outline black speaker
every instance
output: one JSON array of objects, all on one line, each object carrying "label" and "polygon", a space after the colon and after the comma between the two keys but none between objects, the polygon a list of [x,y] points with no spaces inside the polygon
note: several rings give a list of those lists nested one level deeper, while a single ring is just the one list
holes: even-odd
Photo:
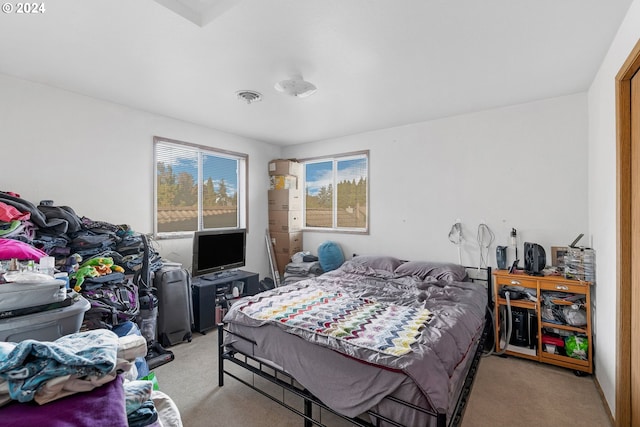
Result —
[{"label": "black speaker", "polygon": [[530,328],[529,324],[530,320],[527,309],[515,307],[512,307],[512,330],[510,344],[525,347],[529,347],[530,341]]},{"label": "black speaker", "polygon": [[524,242],[525,264],[525,270],[528,274],[535,275],[541,275],[542,270],[546,267],[546,253],[543,247],[536,243]]},{"label": "black speaker", "polygon": [[498,269],[503,270],[507,269],[507,246],[497,246],[496,249],[496,253],[497,265]]}]

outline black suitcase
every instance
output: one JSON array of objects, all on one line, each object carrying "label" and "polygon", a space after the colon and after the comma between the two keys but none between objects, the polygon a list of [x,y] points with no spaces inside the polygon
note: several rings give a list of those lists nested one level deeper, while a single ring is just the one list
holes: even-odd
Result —
[{"label": "black suitcase", "polygon": [[186,341],[191,342],[192,338],[193,313],[192,304],[191,277],[187,270],[179,268],[168,268],[164,267],[155,273],[154,281],[154,285],[157,290],[158,308],[158,339],[162,346],[166,347]]}]

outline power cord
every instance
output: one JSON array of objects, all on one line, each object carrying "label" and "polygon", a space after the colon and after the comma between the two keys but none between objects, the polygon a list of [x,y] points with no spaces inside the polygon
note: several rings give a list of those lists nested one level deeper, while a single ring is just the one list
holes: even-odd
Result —
[{"label": "power cord", "polygon": [[461,258],[461,246],[463,238],[462,233],[462,229],[460,220],[458,219],[454,225],[452,226],[450,231],[448,235],[449,240],[457,246],[458,254],[458,263],[462,265]]},{"label": "power cord", "polygon": [[[483,354],[483,358],[494,354],[499,356],[504,354],[511,339],[512,331],[512,314],[510,300],[510,292],[506,290],[505,294],[507,315],[506,318],[503,315],[503,320],[506,324],[505,342],[503,348],[499,351],[495,351],[495,340],[491,348],[487,353]],[[495,318],[492,311],[487,307],[491,315],[492,323],[495,324]],[[498,337],[498,342],[500,341],[500,337]],[[502,327],[501,330],[505,330]]]},{"label": "power cord", "polygon": [[489,256],[489,249],[491,245],[495,239],[495,236],[491,229],[483,222],[479,224],[477,232],[477,241],[479,246],[480,254],[480,259],[478,269],[488,266]]}]

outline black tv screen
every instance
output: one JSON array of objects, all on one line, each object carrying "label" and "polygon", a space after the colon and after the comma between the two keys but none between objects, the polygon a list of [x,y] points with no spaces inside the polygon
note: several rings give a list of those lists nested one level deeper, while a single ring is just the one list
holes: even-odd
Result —
[{"label": "black tv screen", "polygon": [[246,229],[233,229],[231,230],[205,230],[194,232],[193,249],[192,276],[199,276],[203,275],[241,267],[245,265],[246,245]]}]

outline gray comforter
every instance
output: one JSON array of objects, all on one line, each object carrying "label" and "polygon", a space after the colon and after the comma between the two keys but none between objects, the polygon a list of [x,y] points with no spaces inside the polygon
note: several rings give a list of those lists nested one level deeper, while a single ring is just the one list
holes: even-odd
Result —
[{"label": "gray comforter", "polygon": [[[384,371],[406,375],[422,393],[431,408],[451,409],[452,390],[458,386],[452,383],[452,378],[458,380],[461,375],[455,371],[474,349],[475,340],[483,327],[486,301],[486,290],[483,286],[469,282],[446,282],[433,279],[422,281],[415,277],[395,277],[390,273],[347,262],[341,268],[318,277],[287,285],[241,300],[233,305],[224,320],[231,325],[255,328],[254,338],[259,335],[259,330],[266,326],[268,330],[269,341],[264,341],[263,355],[283,366],[277,357],[287,357],[281,346],[274,344],[273,328],[279,329],[314,344],[380,368]],[[284,298],[288,294],[299,294],[304,291],[335,295],[372,302],[383,308],[389,306],[414,309],[424,315],[425,308],[430,313],[414,336],[409,339],[409,350],[403,354],[397,355],[365,345],[353,344],[347,339],[277,320],[261,318],[253,313],[255,306]],[[370,386],[360,392],[366,395],[359,396],[358,402],[379,402],[381,393],[394,393],[393,388],[383,392],[381,388]],[[348,389],[343,397],[334,389],[328,388],[329,392],[319,398],[329,404],[333,401],[338,405],[345,400]],[[317,367],[313,369],[333,370],[334,366]],[[399,388],[399,382],[390,378],[389,383]],[[296,353],[297,348],[288,348],[287,352]],[[377,396],[366,396],[368,389]],[[349,414],[348,409],[340,408],[341,412]],[[355,412],[361,410],[363,405],[356,406]],[[287,345],[291,345],[293,340],[287,339]],[[307,388],[318,390],[303,383]]]}]

